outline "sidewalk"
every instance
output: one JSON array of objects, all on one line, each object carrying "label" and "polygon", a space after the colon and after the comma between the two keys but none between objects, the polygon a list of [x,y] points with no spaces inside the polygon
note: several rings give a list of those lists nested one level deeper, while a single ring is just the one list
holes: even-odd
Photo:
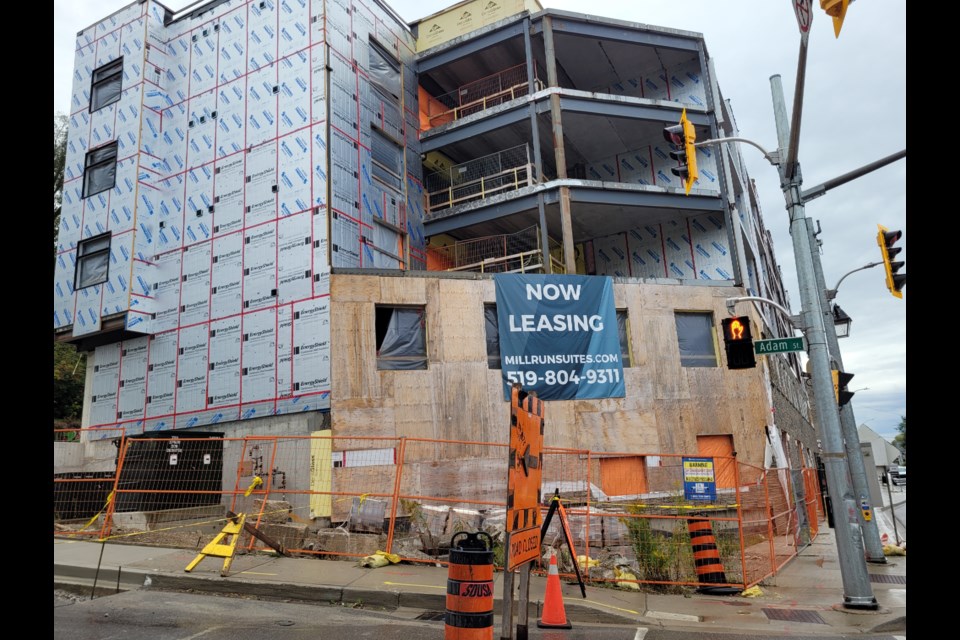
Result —
[{"label": "sidewalk", "polygon": [[[760,585],[761,597],[691,595],[665,595],[589,586],[584,600],[578,584],[562,584],[564,608],[570,623],[605,623],[671,629],[694,628],[701,631],[726,631],[804,635],[883,633],[906,637],[906,556],[889,557],[887,564],[868,564],[873,593],[880,605],[879,611],[855,611],[842,608],[843,588],[833,530],[824,523],[818,538],[780,571]],[[400,564],[373,569],[357,567],[357,562],[238,554],[233,560],[229,577],[220,577],[223,558],[207,557],[188,574],[183,570],[197,555],[188,550],[85,541],[54,537],[54,585],[81,585],[90,590],[96,578],[98,595],[141,588],[256,596],[390,608],[407,607],[444,613],[447,571],[443,566]],[[530,629],[536,628],[546,587],[546,577],[532,576],[530,583]],[[496,630],[499,634],[503,573],[494,575]]]}]

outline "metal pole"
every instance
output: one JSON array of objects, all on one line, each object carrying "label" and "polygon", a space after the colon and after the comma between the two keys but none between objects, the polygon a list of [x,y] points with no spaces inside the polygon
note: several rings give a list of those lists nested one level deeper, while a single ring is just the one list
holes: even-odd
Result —
[{"label": "metal pole", "polygon": [[[869,502],[869,491],[865,466],[851,402],[839,408],[839,418],[853,489],[861,506],[865,503],[869,509],[875,509]],[[806,221],[811,250],[811,260],[817,281],[821,308],[824,313],[824,324],[829,350],[839,370],[844,371],[835,327],[826,294],[826,287],[812,222],[808,217]],[[867,562],[885,564],[886,562],[875,518],[868,521],[863,518],[862,507],[859,511]]]},{"label": "metal pole", "polygon": [[[789,218],[801,298],[803,325],[807,340],[816,409],[822,439],[823,451],[835,520],[835,533],[844,591],[843,607],[876,610],[879,606],[872,591],[863,554],[862,540],[856,503],[848,480],[837,406],[833,389],[829,358],[824,331],[824,319],[810,257],[811,251],[803,204],[800,198],[801,172],[798,162],[791,176],[781,166],[781,185]],[[781,157],[786,157],[784,146],[789,134],[780,75],[775,75],[770,79]]]},{"label": "metal pole", "polygon": [[906,149],[890,155],[884,158],[832,179],[811,188],[801,193],[801,198],[804,203],[821,196],[831,189],[846,183],[902,158],[906,157]]},{"label": "metal pole", "polygon": [[887,477],[888,494],[888,498],[890,502],[890,512],[895,534],[895,539],[898,546],[900,545],[900,540],[897,527],[896,519],[892,497],[892,493],[891,488],[892,480],[889,476],[889,473],[885,470],[884,472]]},{"label": "metal pole", "polygon": [[[543,183],[542,157],[539,134],[538,120],[536,113],[535,104],[532,100],[528,106],[531,128],[531,134],[534,156],[534,161],[536,173],[536,184]],[[542,190],[537,197],[540,232],[542,248],[543,273],[552,273],[552,266],[549,250],[549,237]],[[524,43],[528,81],[528,95],[532,96],[536,90],[534,78],[535,71],[530,32],[531,28],[529,15],[524,20]]]}]

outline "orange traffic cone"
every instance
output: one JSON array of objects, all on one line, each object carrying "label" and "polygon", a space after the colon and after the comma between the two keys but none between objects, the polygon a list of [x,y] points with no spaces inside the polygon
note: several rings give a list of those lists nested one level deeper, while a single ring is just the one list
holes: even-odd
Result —
[{"label": "orange traffic cone", "polygon": [[551,556],[544,601],[542,618],[537,623],[538,628],[548,628],[571,629],[572,625],[567,620],[562,598],[562,594],[557,565],[556,553]]}]

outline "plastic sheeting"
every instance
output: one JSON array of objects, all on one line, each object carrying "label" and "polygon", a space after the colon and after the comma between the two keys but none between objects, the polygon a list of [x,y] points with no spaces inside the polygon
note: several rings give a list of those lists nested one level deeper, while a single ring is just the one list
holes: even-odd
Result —
[{"label": "plastic sheeting", "polygon": [[92,151],[87,154],[84,176],[84,197],[88,197],[97,193],[114,188],[116,176],[117,144],[113,143]]},{"label": "plastic sheeting", "polygon": [[123,59],[121,58],[104,65],[93,72],[93,82],[91,90],[91,97],[90,112],[96,111],[119,100],[122,88],[122,73]]},{"label": "plastic sheeting", "polygon": [[497,309],[495,305],[484,305],[486,349],[488,369],[501,369],[501,361],[499,339],[498,320]]},{"label": "plastic sheeting", "polygon": [[384,337],[377,351],[377,367],[381,370],[414,370],[427,368],[427,360],[425,338],[425,325],[424,310],[416,308],[392,308]]},{"label": "plastic sheeting", "polygon": [[675,319],[682,366],[689,367],[713,367],[718,366],[717,356],[715,347],[711,315],[698,313],[675,313]]},{"label": "plastic sheeting", "polygon": [[399,67],[399,63],[395,62],[391,62],[391,58],[380,45],[372,41],[370,42],[369,73],[370,79],[398,98],[401,94],[401,81]]}]

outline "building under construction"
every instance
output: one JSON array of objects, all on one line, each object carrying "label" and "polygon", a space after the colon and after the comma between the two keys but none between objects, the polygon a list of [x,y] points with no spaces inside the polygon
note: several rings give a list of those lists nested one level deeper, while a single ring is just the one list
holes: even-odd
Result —
[{"label": "building under construction", "polygon": [[[495,274],[561,274],[611,278],[623,369],[623,397],[548,401],[545,446],[596,453],[596,487],[605,497],[653,492],[660,456],[683,454],[731,457],[758,466],[812,466],[816,440],[796,354],[763,355],[754,369],[727,370],[720,329],[731,296],[761,296],[790,307],[754,187],[736,144],[697,147],[698,179],[687,195],[662,132],[686,114],[699,141],[739,135],[701,34],[543,8],[534,0],[471,0],[409,25],[380,0],[209,0],[177,13],[154,0],[140,0],[78,34],[54,294],[54,335],[87,353],[83,446],[117,438],[217,432],[225,437],[326,435],[338,438],[428,439],[405,450],[404,462],[419,490],[502,474],[503,452],[460,443],[507,443],[509,422],[497,328]],[[334,444],[323,459],[335,482],[354,467],[389,467],[397,462],[395,446],[372,446],[365,461]],[[741,303],[736,311],[752,318],[754,339],[793,335],[772,307]],[[307,472],[284,475],[285,486],[312,486]],[[94,470],[81,456],[62,463],[64,471]],[[340,482],[362,482],[362,469]]]}]

